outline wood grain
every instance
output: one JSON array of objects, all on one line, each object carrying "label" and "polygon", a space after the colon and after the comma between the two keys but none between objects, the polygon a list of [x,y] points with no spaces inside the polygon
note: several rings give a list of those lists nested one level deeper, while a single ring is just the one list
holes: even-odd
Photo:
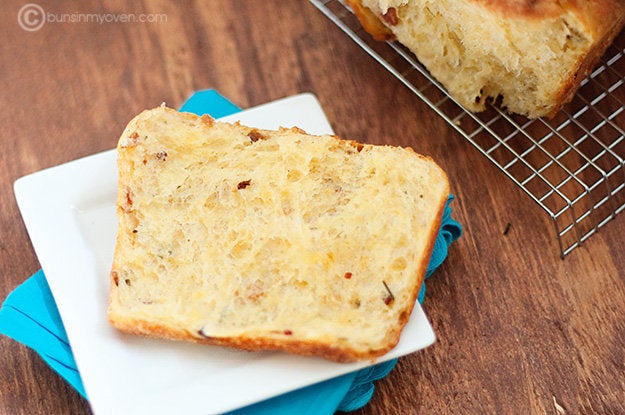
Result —
[{"label": "wood grain", "polygon": [[[25,174],[114,147],[120,133],[133,114],[164,102],[176,108],[196,89],[214,88],[243,108],[304,91],[317,95],[338,135],[370,143],[409,146],[434,158],[448,173],[454,195],[454,217],[464,225],[464,236],[453,245],[447,260],[429,281],[424,306],[439,339],[431,348],[403,358],[389,376],[377,383],[372,401],[354,414],[558,414],[557,405],[568,414],[625,414],[624,351],[625,257],[622,253],[624,217],[620,215],[562,261],[551,223],[545,212],[404,86],[367,55],[307,1],[256,0],[240,1],[150,1],[130,3],[117,0],[94,1],[40,1],[42,8],[55,13],[149,13],[166,15],[166,21],[151,23],[46,23],[39,31],[27,32],[17,24],[17,12],[27,2],[8,0],[0,10],[0,51],[2,150],[0,154],[0,265],[0,299],[4,299],[14,288],[40,268],[11,191],[14,180]],[[89,414],[89,405],[32,351],[5,337],[0,337],[0,414]]]}]

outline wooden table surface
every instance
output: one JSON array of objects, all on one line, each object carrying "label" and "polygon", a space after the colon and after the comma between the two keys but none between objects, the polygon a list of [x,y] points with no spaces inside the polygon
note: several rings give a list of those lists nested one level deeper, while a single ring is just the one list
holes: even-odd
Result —
[{"label": "wooden table surface", "polygon": [[[424,308],[439,339],[432,347],[400,359],[392,374],[377,383],[373,400],[356,414],[625,414],[625,318],[625,256],[623,252],[624,215],[620,215],[562,260],[550,219],[545,212],[470,144],[362,50],[306,0],[189,1],[38,1],[39,5],[52,16],[39,30],[25,31],[17,22],[18,11],[27,1],[8,0],[0,10],[1,141],[0,166],[0,300],[40,268],[14,198],[12,184],[17,178],[35,171],[115,147],[119,135],[133,114],[165,102],[176,108],[195,90],[213,88],[244,108],[303,92],[316,94],[336,132],[342,137],[370,143],[409,146],[432,157],[447,171],[455,197],[453,216],[464,225],[464,235],[452,246],[447,259],[429,282]],[[90,414],[89,405],[32,351],[7,337],[0,336],[0,414]],[[109,23],[60,21],[62,14],[151,14],[155,22]]]}]

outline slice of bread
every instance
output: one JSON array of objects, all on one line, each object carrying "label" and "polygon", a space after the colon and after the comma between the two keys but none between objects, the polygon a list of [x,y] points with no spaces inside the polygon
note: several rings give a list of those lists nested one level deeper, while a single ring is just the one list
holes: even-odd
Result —
[{"label": "slice of bread", "polygon": [[118,141],[118,232],[111,274],[109,321],[124,332],[255,350],[280,350],[297,354],[321,356],[339,362],[373,359],[394,348],[413,308],[434,243],[449,190],[445,173],[430,159],[405,148],[359,144],[332,136],[311,136],[298,129],[259,130],[161,107],[143,112],[131,121]]},{"label": "slice of bread", "polygon": [[471,111],[483,111],[487,101],[501,101],[501,107],[511,112],[534,118],[542,116],[552,117],[573,97],[583,79],[588,75],[625,24],[625,0],[435,0],[347,0],[360,20],[364,28],[379,40],[396,39],[410,50],[437,80],[441,82],[456,101]]}]

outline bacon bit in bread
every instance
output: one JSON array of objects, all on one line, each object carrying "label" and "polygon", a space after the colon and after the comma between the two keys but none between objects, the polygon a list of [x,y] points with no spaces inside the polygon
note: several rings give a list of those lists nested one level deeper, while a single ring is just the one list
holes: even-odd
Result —
[{"label": "bacon bit in bread", "polygon": [[289,131],[302,134],[307,134],[306,131],[296,126],[294,126],[290,128]]},{"label": "bacon bit in bread", "polygon": [[132,133],[126,138],[126,139],[121,142],[120,141],[120,146],[123,147],[133,147],[137,145],[138,145],[139,139],[139,135],[136,131]]},{"label": "bacon bit in bread", "polygon": [[209,127],[212,127],[214,124],[215,120],[210,115],[206,114],[205,114],[201,116],[201,121]]},{"label": "bacon bit in bread", "polygon": [[133,203],[130,190],[128,188],[126,191],[126,201],[128,206],[132,206],[133,204]]},{"label": "bacon bit in bread", "polygon": [[118,286],[119,284],[119,277],[117,272],[116,271],[112,271],[111,273],[112,279],[115,285]]},{"label": "bacon bit in bread", "polygon": [[382,281],[383,284],[386,290],[388,295],[385,296],[383,302],[387,305],[391,305],[395,298],[393,294],[385,281]]},{"label": "bacon bit in bread", "polygon": [[388,8],[387,12],[382,15],[384,21],[390,25],[394,26],[398,24],[399,22],[399,18],[398,18],[396,9],[393,7],[389,7],[391,8]]},{"label": "bacon bit in bread", "polygon": [[251,181],[252,180],[246,180],[238,183],[237,188],[239,190],[244,189],[250,185]]},{"label": "bacon bit in bread", "polygon": [[155,154],[155,158],[162,161],[165,161],[168,155],[166,151],[161,151]]},{"label": "bacon bit in bread", "polygon": [[267,138],[256,129],[252,129],[247,135],[253,143],[254,142],[255,142],[262,139],[266,139]]},{"label": "bacon bit in bread", "polygon": [[351,272],[347,272],[344,274],[344,278],[349,279],[351,279],[352,275],[352,273]]},{"label": "bacon bit in bread", "polygon": [[132,211],[133,201],[132,190],[131,192],[130,188],[126,187],[125,190],[125,203],[121,207],[124,212],[128,213]]},{"label": "bacon bit in bread", "polygon": [[254,302],[258,302],[260,298],[264,297],[265,293],[262,287],[258,281],[255,282],[255,283],[247,287],[246,292],[246,298],[251,301]]},{"label": "bacon bit in bread", "polygon": [[288,330],[284,330],[284,334],[287,335],[292,335],[293,333],[291,330],[287,329]]}]

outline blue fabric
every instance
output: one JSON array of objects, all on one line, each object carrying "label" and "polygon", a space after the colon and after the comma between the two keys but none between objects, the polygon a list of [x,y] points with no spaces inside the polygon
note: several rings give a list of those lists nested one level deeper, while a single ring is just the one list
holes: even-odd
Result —
[{"label": "blue fabric", "polygon": [[[43,272],[40,270],[13,291],[6,299],[0,311],[0,332],[33,349],[56,371],[83,396],[87,399],[61,319]],[[279,415],[284,414],[315,415],[332,414],[338,410],[347,412],[361,408],[370,400],[374,391],[374,381],[384,377],[395,367],[396,359],[294,391],[229,413],[229,415]],[[451,217],[452,212],[450,204],[454,196],[450,196],[446,205],[441,226],[426,273],[426,278],[430,277],[435,270],[446,259],[449,245],[462,235],[462,226]],[[217,118],[240,111],[237,107],[213,90],[196,91],[181,107],[182,111],[192,112],[200,115],[209,114]],[[425,282],[419,294],[419,302],[423,302],[425,291]]]},{"label": "blue fabric", "polygon": [[84,397],[86,397],[85,391],[58,311],[43,272],[41,269],[17,288],[7,297],[0,310],[0,332],[29,347],[39,353],[43,359]]},{"label": "blue fabric", "polygon": [[[429,278],[439,266],[443,263],[446,258],[448,253],[448,249],[452,242],[459,238],[462,234],[462,228],[459,222],[458,222],[452,218],[452,210],[450,204],[454,199],[454,195],[450,195],[444,209],[441,225],[426,271],[425,279]],[[424,281],[419,293],[418,298],[419,303],[423,303],[425,298],[426,286]]]},{"label": "blue fabric", "polygon": [[215,118],[219,118],[233,114],[242,110],[226,99],[216,91],[211,89],[205,90],[199,91],[191,95],[185,103],[180,107],[180,111],[189,112],[199,115],[208,114]]}]

